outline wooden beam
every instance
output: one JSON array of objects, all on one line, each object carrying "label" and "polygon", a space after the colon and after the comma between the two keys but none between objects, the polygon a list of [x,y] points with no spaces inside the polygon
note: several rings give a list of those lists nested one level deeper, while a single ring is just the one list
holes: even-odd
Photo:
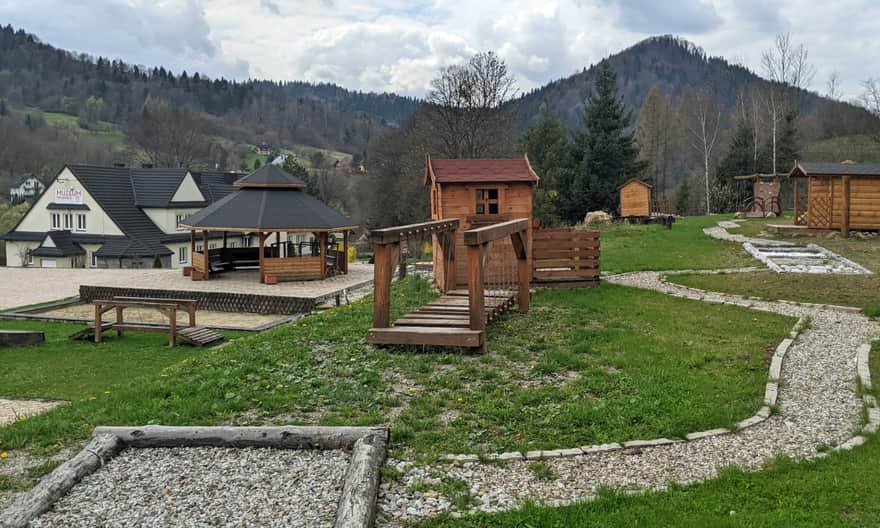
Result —
[{"label": "wooden beam", "polygon": [[526,232],[519,232],[511,234],[511,240],[517,259],[517,278],[518,288],[517,303],[520,312],[527,313],[530,308],[530,293],[531,271],[528,256],[528,248]]},{"label": "wooden beam", "polygon": [[456,288],[455,236],[455,232],[447,232],[436,235],[439,240],[439,245],[441,249],[441,264],[443,268],[442,272],[443,284],[439,285],[444,293],[452,290]]},{"label": "wooden beam", "polygon": [[486,325],[484,296],[485,292],[484,275],[484,270],[487,258],[487,244],[468,245],[468,290],[470,329],[480,331],[486,331]]},{"label": "wooden beam", "polygon": [[264,249],[266,234],[260,231],[259,236],[259,273],[260,283],[265,283],[264,257]]},{"label": "wooden beam", "polygon": [[793,198],[794,202],[793,204],[794,210],[794,225],[799,225],[799,179],[796,177],[792,177],[792,185],[794,194]]},{"label": "wooden beam", "polygon": [[343,249],[342,272],[348,275],[349,269],[349,264],[348,260],[349,256],[349,231],[343,231]]},{"label": "wooden beam", "polygon": [[203,231],[203,253],[205,257],[205,269],[204,274],[205,280],[209,280],[211,272],[210,269],[209,243],[209,236],[208,231]]},{"label": "wooden beam", "polygon": [[484,227],[469,230],[464,232],[464,243],[469,246],[486,243],[506,237],[514,233],[529,230],[529,219],[523,218],[495,224]]},{"label": "wooden beam", "polygon": [[373,244],[388,244],[394,242],[399,242],[401,238],[417,235],[426,235],[430,234],[457,230],[461,221],[457,219],[447,219],[387,228],[373,230],[370,234],[370,239]]},{"label": "wooden beam", "polygon": [[398,253],[400,248],[400,242],[374,245],[374,303],[373,328],[386,328],[390,327],[391,284]]},{"label": "wooden beam", "polygon": [[851,178],[848,174],[842,177],[843,189],[843,195],[842,199],[843,203],[841,226],[841,235],[845,238],[849,237],[850,225],[851,193]]},{"label": "wooden beam", "polygon": [[320,256],[322,260],[321,265],[321,278],[323,279],[327,277],[328,236],[327,232],[321,232],[319,235],[320,252]]}]

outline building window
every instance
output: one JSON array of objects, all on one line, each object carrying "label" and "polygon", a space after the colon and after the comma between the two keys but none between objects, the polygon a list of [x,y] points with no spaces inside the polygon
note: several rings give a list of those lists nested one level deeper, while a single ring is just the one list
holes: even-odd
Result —
[{"label": "building window", "polygon": [[76,230],[81,232],[85,232],[87,230],[86,223],[86,215],[84,214],[77,214],[77,226]]},{"label": "building window", "polygon": [[216,247],[216,243],[209,243],[209,250],[211,249],[215,249]]},{"label": "building window", "polygon": [[476,214],[481,215],[489,214],[490,215],[494,215],[499,214],[499,189],[476,189]]},{"label": "building window", "polygon": [[188,262],[187,250],[187,246],[181,246],[178,251],[178,256],[179,262],[180,264],[184,264]]},{"label": "building window", "polygon": [[185,214],[177,214],[176,217],[176,227],[178,231],[182,231],[187,229],[183,227],[182,228],[181,223],[189,216]]},{"label": "building window", "polygon": [[51,216],[51,229],[56,230],[60,230],[61,228],[61,215],[58,213],[51,213],[50,218]]},{"label": "building window", "polygon": [[71,213],[66,213],[62,216],[64,216],[64,229],[67,230],[72,230],[73,228],[73,214]]},{"label": "building window", "polygon": [[26,252],[26,261],[28,265],[33,265],[34,261],[33,255],[32,253],[33,249],[27,249]]},{"label": "building window", "polygon": [[199,253],[203,252],[203,245],[201,244],[197,244],[196,247],[196,252],[200,252]]},{"label": "building window", "polygon": [[91,252],[90,257],[91,255],[91,267],[93,268],[97,268],[98,264],[98,260],[97,256],[95,252]]}]

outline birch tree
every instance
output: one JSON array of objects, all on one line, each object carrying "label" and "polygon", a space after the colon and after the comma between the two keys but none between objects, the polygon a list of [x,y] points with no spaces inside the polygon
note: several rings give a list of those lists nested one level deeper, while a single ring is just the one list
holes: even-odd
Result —
[{"label": "birch tree", "polygon": [[712,97],[705,93],[694,94],[687,89],[682,96],[683,127],[687,132],[691,146],[699,155],[702,166],[705,189],[706,213],[712,214],[710,194],[710,166],[721,126],[722,111]]}]

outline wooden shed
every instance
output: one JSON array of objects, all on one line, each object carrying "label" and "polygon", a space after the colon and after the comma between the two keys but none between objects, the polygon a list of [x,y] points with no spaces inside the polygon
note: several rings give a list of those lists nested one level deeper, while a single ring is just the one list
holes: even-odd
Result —
[{"label": "wooden shed", "polygon": [[[460,256],[455,259],[455,276],[457,285],[466,285],[468,275],[463,231],[511,220],[524,218],[529,220],[528,244],[531,248],[532,222],[532,190],[540,180],[532,168],[527,157],[508,159],[434,159],[426,155],[425,185],[431,188],[431,220],[460,219],[460,229],[456,230],[455,254]],[[440,284],[446,281],[442,275],[445,265],[440,261],[442,253],[435,239],[433,251],[435,278]],[[486,273],[489,277],[501,271],[494,268],[490,258]]]},{"label": "wooden shed", "polygon": [[[794,211],[795,223],[816,229],[840,229],[842,236],[848,236],[850,229],[865,230],[880,230],[880,164],[860,164],[850,161],[839,163],[796,163],[790,174],[793,182],[794,194]],[[800,195],[801,180],[806,180],[806,189],[807,193],[805,203]]]},{"label": "wooden shed", "polygon": [[649,217],[651,214],[651,185],[638,179],[633,178],[621,185],[618,189],[620,193],[620,216],[624,218],[635,217]]}]

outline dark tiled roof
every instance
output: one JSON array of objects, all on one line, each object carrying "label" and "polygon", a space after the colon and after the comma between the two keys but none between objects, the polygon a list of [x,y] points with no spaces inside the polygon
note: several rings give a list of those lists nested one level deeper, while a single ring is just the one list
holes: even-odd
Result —
[{"label": "dark tiled roof", "polygon": [[[183,204],[171,204],[171,200],[188,172],[186,169],[164,168],[143,168],[139,169],[129,169],[136,206],[150,208],[163,208],[171,206],[183,206]],[[194,206],[203,206],[206,202],[199,202]]]},{"label": "dark tiled roof", "polygon": [[49,203],[46,208],[50,210],[90,210],[87,204],[71,204],[53,203]]},{"label": "dark tiled roof", "polygon": [[204,196],[210,202],[216,201],[236,190],[234,183],[242,177],[242,173],[230,172],[205,171],[201,172],[192,173]]},{"label": "dark tiled roof", "polygon": [[240,230],[307,229],[329,230],[355,226],[354,222],[316,198],[299,189],[285,188],[244,187],[227,196],[186,219],[183,224],[197,228],[222,228]]},{"label": "dark tiled roof", "polygon": [[[73,233],[71,236],[73,242],[80,244],[103,244],[111,240],[124,240],[124,236],[103,235],[82,233]],[[0,240],[21,241],[43,241],[48,233],[42,232],[12,231],[0,237]]]},{"label": "dark tiled roof", "polygon": [[526,157],[509,159],[438,159],[428,158],[429,169],[438,183],[456,183],[487,182],[491,183],[514,182],[532,182],[537,183],[539,179],[532,169]]},{"label": "dark tiled roof", "polygon": [[305,187],[306,183],[299,178],[292,175],[279,166],[271,164],[267,164],[236,181],[235,185],[239,187],[255,186],[264,187],[270,187],[274,186],[289,187],[294,186]]},{"label": "dark tiled roof", "polygon": [[64,230],[64,231],[49,231],[46,236],[52,240],[54,247],[50,246],[41,246],[32,252],[33,255],[44,257],[60,257],[78,255],[84,255],[86,252],[80,245],[73,241],[71,231]]},{"label": "dark tiled roof", "polygon": [[801,162],[795,166],[792,172],[801,171],[807,175],[844,175],[873,176],[880,177],[880,164],[842,163],[823,163]]}]

